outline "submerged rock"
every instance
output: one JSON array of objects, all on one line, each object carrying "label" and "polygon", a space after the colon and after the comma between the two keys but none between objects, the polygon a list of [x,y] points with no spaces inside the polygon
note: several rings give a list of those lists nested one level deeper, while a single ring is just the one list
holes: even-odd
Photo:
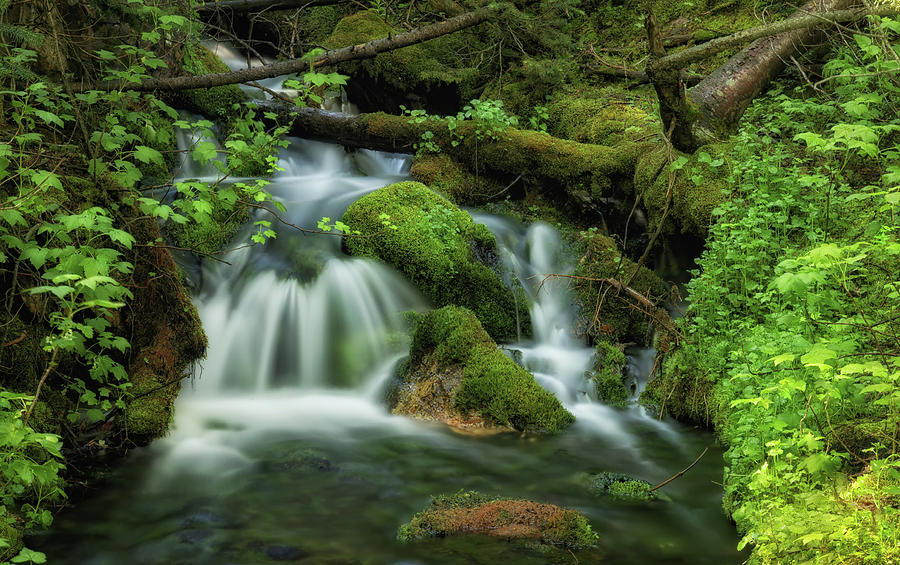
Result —
[{"label": "submerged rock", "polygon": [[649,482],[621,473],[607,472],[589,474],[585,473],[578,476],[577,481],[585,486],[595,495],[608,497],[618,501],[633,502],[646,502],[661,499],[657,492],[651,490],[652,486]]},{"label": "submerged rock", "polygon": [[453,535],[474,534],[511,539],[537,539],[546,543],[574,549],[580,549],[594,546],[598,538],[585,517],[577,511],[562,508],[554,505],[519,499],[502,499],[489,497],[474,491],[462,491],[454,495],[435,497],[428,508],[414,516],[411,521],[399,527],[398,540],[405,542],[431,537],[443,537]]},{"label": "submerged rock", "polygon": [[520,319],[527,328],[528,309],[526,303],[517,303],[514,293],[504,286],[498,274],[477,258],[496,257],[496,241],[486,226],[474,223],[470,215],[418,182],[401,182],[380,189],[364,196],[351,205],[343,216],[343,221],[353,229],[361,232],[359,237],[347,237],[346,249],[353,255],[380,259],[398,269],[437,307],[453,304],[463,306],[474,312],[489,334],[496,340],[512,340],[518,337]]},{"label": "submerged rock", "polygon": [[556,397],[541,387],[530,373],[519,366],[498,348],[471,311],[457,306],[449,306],[426,313],[419,321],[412,342],[409,359],[401,369],[399,379],[391,394],[393,413],[442,422],[463,429],[505,429],[558,431],[574,422],[574,416],[565,409]]}]

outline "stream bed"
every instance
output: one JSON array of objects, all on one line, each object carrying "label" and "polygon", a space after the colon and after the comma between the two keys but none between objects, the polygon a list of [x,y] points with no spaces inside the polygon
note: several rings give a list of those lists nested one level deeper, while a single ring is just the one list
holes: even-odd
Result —
[{"label": "stream bed", "polygon": [[[615,410],[594,400],[584,377],[593,351],[571,334],[576,320],[572,295],[562,282],[540,285],[544,274],[570,272],[573,262],[553,227],[542,224],[523,226],[511,220],[475,213],[496,235],[510,276],[517,276],[530,295],[534,338],[508,346],[544,387],[556,394],[578,420],[570,429],[556,435],[464,435],[443,426],[391,415],[382,401],[394,367],[409,348],[402,312],[430,308],[418,292],[390,267],[341,254],[339,238],[280,230],[278,240],[226,254],[229,265],[210,262],[182,265],[196,283],[195,300],[210,341],[208,356],[184,385],[171,435],[146,448],[134,450],[102,488],[59,514],[50,532],[31,541],[54,564],[239,564],[279,562],[367,564],[693,563],[741,563],[737,534],[721,510],[722,453],[712,435],[656,418],[637,405]],[[397,528],[429,503],[431,495],[456,493],[460,488],[560,505],[584,512],[600,537],[597,549],[577,552],[475,536],[453,537],[403,544],[396,541]],[[348,205],[365,193],[407,177],[409,163],[406,157],[363,151],[349,153],[337,146],[292,138],[270,190],[286,207],[289,222],[312,227],[323,215],[338,220]],[[656,484],[685,468],[708,446],[710,451],[690,472],[661,489],[669,500],[631,505],[593,496],[578,479],[581,473],[607,471],[627,473]],[[629,359],[639,389],[652,361],[652,351],[635,349]],[[212,171],[188,170],[187,175],[201,178]]]}]

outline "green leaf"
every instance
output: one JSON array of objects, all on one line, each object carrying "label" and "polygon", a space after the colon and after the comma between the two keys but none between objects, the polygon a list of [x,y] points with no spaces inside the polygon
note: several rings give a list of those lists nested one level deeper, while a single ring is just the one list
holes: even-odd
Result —
[{"label": "green leaf", "polygon": [[834,351],[820,344],[816,344],[810,351],[801,357],[801,362],[808,366],[819,366],[825,364],[826,361],[832,360],[837,358],[837,353]]},{"label": "green leaf", "polygon": [[140,145],[135,148],[134,157],[138,160],[146,164],[149,163],[155,163],[164,167],[164,160],[162,154],[158,151],[152,148],[142,145]]},{"label": "green leaf", "polygon": [[32,294],[39,294],[49,292],[62,299],[75,290],[73,287],[66,285],[57,285],[55,286],[45,285],[29,288],[28,292]]}]

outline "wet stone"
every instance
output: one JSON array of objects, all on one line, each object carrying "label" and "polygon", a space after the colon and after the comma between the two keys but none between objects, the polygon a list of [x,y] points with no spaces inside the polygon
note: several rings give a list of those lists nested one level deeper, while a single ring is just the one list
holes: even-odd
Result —
[{"label": "wet stone", "polygon": [[181,543],[194,544],[200,543],[213,535],[213,532],[208,530],[191,530],[182,532],[180,536]]},{"label": "wet stone", "polygon": [[302,559],[310,555],[309,553],[298,547],[286,545],[269,545],[264,548],[264,552],[267,557],[276,561],[294,561]]}]

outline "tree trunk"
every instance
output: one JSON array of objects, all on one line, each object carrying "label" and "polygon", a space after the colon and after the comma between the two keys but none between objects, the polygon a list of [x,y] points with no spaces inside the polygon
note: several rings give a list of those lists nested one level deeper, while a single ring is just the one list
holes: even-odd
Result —
[{"label": "tree trunk", "polygon": [[[786,20],[750,29],[669,55],[665,55],[654,14],[647,17],[647,30],[651,45],[651,59],[646,71],[657,91],[664,128],[672,128],[672,142],[678,149],[689,152],[706,143],[724,138],[736,131],[741,116],[752,101],[780,73],[791,58],[802,53],[822,40],[822,26],[857,20],[869,15],[894,15],[899,9],[887,5],[874,9],[843,9],[854,4],[854,0],[811,0]],[[752,40],[756,40],[689,91],[685,86],[681,70],[688,64]]]},{"label": "tree trunk", "polygon": [[166,90],[173,91],[202,88],[208,88],[232,84],[243,83],[295,73],[299,73],[352,60],[373,58],[380,53],[405,47],[426,41],[479,24],[499,14],[509,4],[494,4],[439,22],[427,25],[395,35],[391,35],[365,43],[333,50],[309,59],[294,59],[236,71],[195,76],[185,76],[144,80],[140,83],[131,84],[120,81],[111,81],[95,85],[85,85],[79,90],[110,90],[125,89],[139,91]]}]

